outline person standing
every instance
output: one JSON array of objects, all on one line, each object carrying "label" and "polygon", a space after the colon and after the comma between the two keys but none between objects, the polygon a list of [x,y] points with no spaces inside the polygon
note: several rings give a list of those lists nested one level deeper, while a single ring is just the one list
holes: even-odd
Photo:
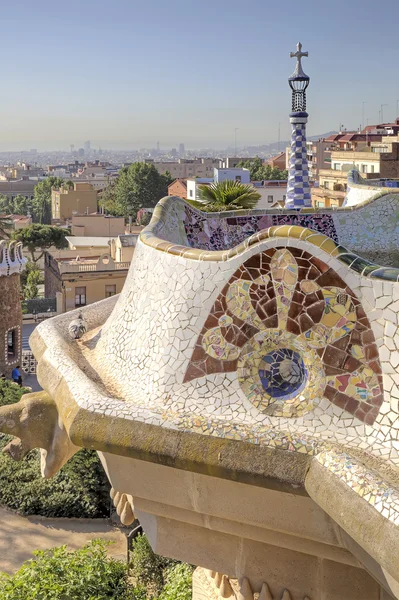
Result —
[{"label": "person standing", "polygon": [[17,365],[12,371],[11,375],[13,382],[19,385],[20,386],[22,386],[22,378],[21,374],[19,370],[20,369],[20,365]]}]

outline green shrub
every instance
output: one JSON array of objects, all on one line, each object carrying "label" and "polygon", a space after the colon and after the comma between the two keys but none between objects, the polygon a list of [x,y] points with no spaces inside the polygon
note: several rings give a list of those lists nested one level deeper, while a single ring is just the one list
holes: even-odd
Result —
[{"label": "green shrub", "polygon": [[165,584],[168,570],[178,564],[177,561],[155,554],[152,549],[146,536],[140,534],[133,542],[131,555],[130,568],[130,575],[135,585],[140,585],[144,587],[146,591],[146,598],[150,599],[158,596]]},{"label": "green shrub", "polygon": [[[138,563],[132,563],[131,568],[136,576],[130,576],[124,562],[110,558],[106,552],[108,543],[102,540],[94,540],[81,549],[69,552],[65,546],[43,551],[35,551],[33,559],[26,561],[14,575],[0,574],[0,599],[5,600],[178,600],[191,600],[192,566],[154,555],[145,537],[141,535],[134,543],[133,554]],[[151,568],[157,573],[162,571],[166,580],[166,585],[161,585],[158,591],[151,587]]]},{"label": "green shrub", "polygon": [[126,566],[123,562],[108,557],[106,553],[107,543],[101,540],[94,540],[81,549],[71,552],[64,546],[50,550],[34,552],[35,558],[26,562],[22,566],[15,574],[10,576],[5,574],[0,574],[0,596],[2,600],[144,600],[142,593],[138,589],[138,596],[129,585]]},{"label": "green shrub", "polygon": [[[51,479],[45,479],[41,477],[40,468],[40,450],[32,450],[21,462],[15,462],[7,455],[0,453],[0,505],[13,509],[23,515],[39,515],[49,517],[103,518],[109,516],[110,508],[110,500],[109,495],[110,485],[97,455],[94,451],[83,449],[73,456],[63,468]],[[28,391],[7,380],[0,380],[0,405],[10,404],[19,401],[20,397]],[[0,451],[10,441],[11,437],[0,434]]]},{"label": "green shrub", "polygon": [[166,577],[166,584],[162,592],[159,597],[159,600],[191,600],[192,596],[192,582],[193,566],[183,563],[179,563],[168,569]]},{"label": "green shrub", "polygon": [[4,379],[0,379],[0,406],[12,404],[18,402],[21,398],[23,394],[30,392],[27,388],[20,387],[9,380]]}]

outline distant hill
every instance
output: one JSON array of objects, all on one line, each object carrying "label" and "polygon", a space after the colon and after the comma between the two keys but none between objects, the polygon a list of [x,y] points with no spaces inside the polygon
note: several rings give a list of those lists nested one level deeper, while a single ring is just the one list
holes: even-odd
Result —
[{"label": "distant hill", "polygon": [[[247,146],[245,149],[250,155],[255,156],[262,153],[271,154],[277,154],[280,148],[280,152],[285,151],[286,146],[290,146],[291,140],[280,140],[280,142],[275,142],[258,146]],[[312,141],[317,140],[321,138],[325,138],[337,133],[336,131],[330,131],[328,132],[311,136],[307,136],[308,141]]]},{"label": "distant hill", "polygon": [[329,131],[329,132],[317,135],[311,136],[307,136],[307,139],[312,141],[317,140],[321,138],[326,138],[330,136],[339,133],[336,131]]}]

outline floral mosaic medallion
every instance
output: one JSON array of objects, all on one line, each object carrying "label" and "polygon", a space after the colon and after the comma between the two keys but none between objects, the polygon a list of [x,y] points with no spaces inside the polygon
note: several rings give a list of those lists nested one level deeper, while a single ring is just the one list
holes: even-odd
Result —
[{"label": "floral mosaic medallion", "polygon": [[314,409],[323,397],[368,424],[373,424],[383,400],[381,370],[373,333],[365,313],[358,299],[336,272],[320,260],[306,252],[295,248],[273,248],[250,258],[238,269],[224,288],[213,306],[198,340],[185,376],[185,382],[213,373],[237,372],[239,384],[246,396],[257,409],[266,414],[283,417],[299,417]]}]

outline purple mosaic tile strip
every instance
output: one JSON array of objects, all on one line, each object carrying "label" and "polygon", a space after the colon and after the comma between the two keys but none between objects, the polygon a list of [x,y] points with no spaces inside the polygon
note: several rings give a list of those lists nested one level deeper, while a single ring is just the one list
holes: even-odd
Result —
[{"label": "purple mosaic tile strip", "polygon": [[280,225],[297,225],[308,228],[328,236],[337,243],[339,242],[332,216],[327,214],[304,215],[296,214],[284,214],[254,215],[222,218],[214,217],[203,217],[190,208],[186,206],[184,223],[188,240],[191,247],[206,250],[226,250],[239,244],[252,235],[261,230]]}]

